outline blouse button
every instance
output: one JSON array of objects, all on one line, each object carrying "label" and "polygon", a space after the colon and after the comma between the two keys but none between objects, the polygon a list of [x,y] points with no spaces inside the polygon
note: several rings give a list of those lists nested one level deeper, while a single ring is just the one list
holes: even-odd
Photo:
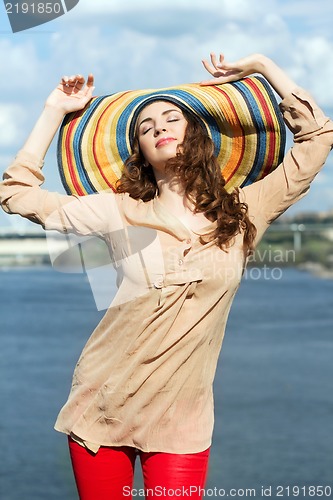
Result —
[{"label": "blouse button", "polygon": [[181,259],[179,259],[178,263],[180,266],[183,265],[184,261]]},{"label": "blouse button", "polygon": [[164,281],[162,280],[164,279],[157,279],[154,283],[154,287],[158,289],[163,288]]}]

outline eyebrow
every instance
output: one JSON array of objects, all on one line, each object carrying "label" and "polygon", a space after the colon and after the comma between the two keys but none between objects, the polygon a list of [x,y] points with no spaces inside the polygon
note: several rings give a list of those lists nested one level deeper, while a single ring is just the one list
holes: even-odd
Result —
[{"label": "eyebrow", "polygon": [[[183,114],[182,111],[175,108],[170,109],[166,110],[162,113],[162,117],[163,116],[171,112],[175,111],[181,114],[181,115]],[[148,117],[144,119],[138,124],[138,128],[144,123],[148,121],[152,121],[152,118],[150,117]]]}]

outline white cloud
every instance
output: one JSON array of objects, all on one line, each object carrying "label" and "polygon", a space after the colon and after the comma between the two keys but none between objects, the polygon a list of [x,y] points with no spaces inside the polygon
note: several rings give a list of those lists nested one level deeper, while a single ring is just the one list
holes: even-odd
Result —
[{"label": "white cloud", "polygon": [[[149,2],[143,2],[138,10],[138,4],[129,2],[121,10],[119,2],[107,7],[103,19],[99,13],[94,21],[93,12],[80,17],[80,23],[66,30],[66,37],[62,31],[52,35],[51,48],[54,63],[58,65],[61,72],[72,72],[73,61],[80,72],[93,71],[97,78],[97,92],[109,92],[126,88],[159,87],[204,79],[206,75],[201,65],[201,59],[208,57],[211,50],[224,51],[228,59],[234,60],[248,53],[262,51],[264,46],[267,53],[273,55],[282,38],[288,39],[286,24],[280,16],[263,8],[265,2],[261,0],[249,9],[249,3],[239,0],[235,3],[225,0],[221,2],[207,2],[203,8],[202,3],[189,3],[185,9],[187,2],[177,3],[171,2],[166,9],[164,3],[148,9]],[[116,13],[108,18],[110,9],[115,9]],[[129,5],[135,5],[129,13],[128,9]]]},{"label": "white cloud", "polygon": [[[92,2],[89,0],[80,0],[80,1],[76,8],[75,7],[77,13],[90,15],[96,13],[103,14],[107,13],[124,12],[132,11],[138,7],[138,3],[137,0],[115,0],[107,2],[104,0],[95,0]],[[239,9],[240,7],[249,10],[251,6],[247,0],[206,0],[203,5],[202,0],[168,0],[167,7],[171,9],[177,8],[180,9],[220,9],[223,7],[230,9],[231,13],[235,11],[235,5]],[[166,6],[165,1],[151,0],[142,0],[140,3],[140,8],[144,11],[151,11],[153,12],[160,7]]]},{"label": "white cloud", "polygon": [[17,104],[0,102],[0,128],[1,132],[0,137],[0,147],[6,148],[16,144],[18,138],[21,138],[22,134],[22,128],[24,124],[26,116],[26,109],[21,106]]},{"label": "white cloud", "polygon": [[322,106],[333,108],[333,93],[331,90],[333,86],[333,41],[330,41],[323,37],[319,36],[313,37],[301,37],[297,40],[292,59],[293,64],[288,70],[291,75],[298,81],[300,85],[310,90]]},{"label": "white cloud", "polygon": [[320,19],[324,19],[328,17],[333,14],[333,3],[329,0],[316,0],[316,3],[312,0],[292,0],[294,1],[286,0],[280,0],[280,9],[284,16],[289,17],[303,18],[307,18],[309,23],[316,20]]},{"label": "white cloud", "polygon": [[[123,29],[128,29],[134,32],[154,35],[158,38],[173,38],[187,34],[210,37],[223,34],[224,26],[228,23],[239,23],[246,32],[255,24],[258,29],[266,15],[280,16],[275,0],[259,0],[253,3],[246,0],[208,0],[204,2],[197,0],[171,0],[166,3],[155,0],[144,0],[139,3],[135,0],[124,1],[116,0],[107,3],[102,0],[91,2],[87,0],[81,0],[75,13],[81,23],[97,24],[102,25],[107,29],[109,35],[118,34]],[[69,23],[74,20],[74,10],[73,15],[63,19]]]},{"label": "white cloud", "polygon": [[20,97],[18,91],[23,94],[33,89],[41,69],[41,63],[38,59],[36,47],[36,40],[30,39],[18,43],[12,38],[6,38],[2,37],[0,40],[0,55],[2,76],[1,83],[1,92],[9,92],[13,96]]}]

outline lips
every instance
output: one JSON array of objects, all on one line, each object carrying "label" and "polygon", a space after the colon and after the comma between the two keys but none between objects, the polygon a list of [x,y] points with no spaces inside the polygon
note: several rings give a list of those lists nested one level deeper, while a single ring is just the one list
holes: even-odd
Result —
[{"label": "lips", "polygon": [[176,139],[172,137],[164,137],[160,139],[159,139],[156,144],[155,146],[156,148],[169,144],[171,142],[175,141]]}]

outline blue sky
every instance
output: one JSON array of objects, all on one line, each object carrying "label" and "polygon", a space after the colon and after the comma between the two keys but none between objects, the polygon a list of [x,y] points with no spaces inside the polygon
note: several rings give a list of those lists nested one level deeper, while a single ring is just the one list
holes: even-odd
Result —
[{"label": "blue sky", "polygon": [[[79,4],[64,16],[33,29],[12,35],[3,2],[0,6],[0,55],[2,72],[0,102],[0,158],[2,172],[20,147],[43,106],[44,100],[63,74],[94,72],[96,80],[95,94],[104,94],[126,89],[164,87],[203,79],[206,75],[200,61],[212,51],[223,51],[230,61],[254,52],[261,52],[271,57],[295,78],[296,82],[310,91],[328,115],[333,116],[333,0],[214,0],[171,0],[167,2],[154,0],[81,0]],[[324,170],[317,177],[308,196],[288,212],[333,210],[333,153]],[[58,175],[54,144],[47,155],[45,169],[46,180],[45,187],[51,190],[63,191]],[[0,226],[20,226],[22,222],[19,217],[10,217],[0,211]]]}]

